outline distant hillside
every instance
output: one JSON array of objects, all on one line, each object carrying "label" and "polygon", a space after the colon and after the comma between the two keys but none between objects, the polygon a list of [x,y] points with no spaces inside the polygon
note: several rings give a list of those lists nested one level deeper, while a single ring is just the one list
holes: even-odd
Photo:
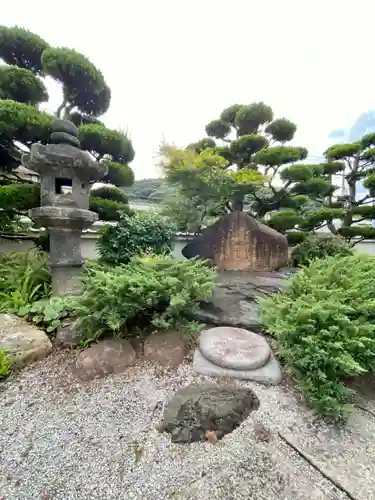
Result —
[{"label": "distant hillside", "polygon": [[159,203],[165,199],[169,195],[173,193],[173,188],[166,183],[162,178],[153,178],[147,179],[136,180],[133,185],[133,186],[123,189],[124,193],[126,193],[129,199],[130,200],[134,201],[138,200],[142,202]]}]

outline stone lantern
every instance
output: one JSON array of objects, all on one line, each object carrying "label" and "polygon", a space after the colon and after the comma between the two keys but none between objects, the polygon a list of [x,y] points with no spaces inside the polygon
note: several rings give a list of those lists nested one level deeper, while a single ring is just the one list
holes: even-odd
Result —
[{"label": "stone lantern", "polygon": [[50,263],[52,271],[52,290],[54,295],[62,296],[79,293],[79,277],[83,261],[81,253],[81,241],[82,231],[91,226],[98,218],[97,214],[89,210],[89,193],[91,185],[95,182],[101,180],[106,173],[106,167],[94,160],[89,153],[81,150],[78,135],[78,129],[73,123],[63,120],[57,120],[53,123],[50,144],[44,145],[37,143],[33,144],[29,153],[23,155],[22,162],[24,166],[40,174],[41,206],[30,210],[29,214],[39,227],[43,227],[48,231],[50,239]]}]

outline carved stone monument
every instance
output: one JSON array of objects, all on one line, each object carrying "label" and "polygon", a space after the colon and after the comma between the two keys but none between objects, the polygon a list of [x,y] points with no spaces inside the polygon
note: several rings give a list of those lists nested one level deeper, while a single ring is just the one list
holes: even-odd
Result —
[{"label": "carved stone monument", "polygon": [[29,214],[39,227],[43,227],[48,231],[50,239],[50,261],[52,272],[52,290],[55,295],[63,296],[79,292],[79,276],[83,262],[81,251],[81,239],[82,231],[92,225],[98,218],[97,214],[89,210],[89,192],[92,183],[101,179],[106,174],[106,167],[93,159],[89,153],[81,150],[77,127],[69,121],[57,120],[52,125],[51,143],[47,145],[36,143],[31,146],[30,153],[23,155],[22,162],[24,166],[40,174],[41,206],[37,208],[30,210]]},{"label": "carved stone monument", "polygon": [[183,248],[182,253],[188,259],[196,257],[211,260],[220,270],[243,271],[269,271],[281,268],[288,262],[288,246],[286,237],[271,228],[260,223],[245,213],[238,210],[224,216],[206,229]]}]

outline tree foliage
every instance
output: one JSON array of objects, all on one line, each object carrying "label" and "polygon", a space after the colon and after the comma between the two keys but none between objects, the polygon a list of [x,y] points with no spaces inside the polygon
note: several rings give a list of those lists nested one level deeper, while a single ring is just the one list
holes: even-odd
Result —
[{"label": "tree foliage", "polygon": [[205,226],[214,221],[217,217],[226,213],[224,206],[213,204],[208,198],[205,205],[202,204],[202,197],[196,197],[190,198],[177,191],[169,195],[160,203],[160,210],[163,215],[171,220],[176,226],[177,231],[180,232],[199,234]]},{"label": "tree foliage", "polygon": [[16,141],[26,146],[30,146],[34,142],[40,141],[45,142],[49,140],[53,118],[51,115],[39,110],[33,106],[12,100],[0,100],[0,131],[1,143],[8,142],[16,153],[17,146],[13,146],[12,142]]},{"label": "tree foliage", "polygon": [[112,186],[101,186],[99,187],[95,187],[91,190],[90,194],[94,196],[113,201],[115,201],[126,204],[128,203],[128,199],[126,195],[126,194]]},{"label": "tree foliage", "polygon": [[107,129],[105,126],[98,124],[87,124],[81,126],[79,129],[79,136],[82,148],[92,153],[96,158],[99,161],[105,157],[109,160],[125,164],[132,161],[135,155],[133,147],[131,142],[125,134],[119,131]]},{"label": "tree foliage", "polygon": [[[298,192],[316,201],[315,205],[305,210],[297,225],[297,229],[307,232],[326,227],[334,235],[342,236],[353,245],[362,239],[375,239],[375,229],[371,223],[375,216],[375,133],[371,133],[352,143],[337,144],[329,147],[325,153],[326,162],[313,166],[307,166],[314,171],[314,176],[310,182],[298,187]],[[359,195],[359,183],[364,187]],[[285,175],[284,170],[281,175]]]},{"label": "tree foliage", "polygon": [[[333,162],[340,162],[343,166],[341,170],[345,184],[345,190],[336,197],[334,207],[330,206],[330,200],[326,200],[326,205],[323,209],[322,218],[327,224],[332,233],[341,235],[350,240],[355,239],[375,238],[375,230],[370,223],[371,219],[375,219],[375,209],[374,205],[375,199],[375,132],[364,136],[361,140],[350,143],[334,145],[327,149],[325,153],[328,161]],[[364,194],[358,197],[358,187],[360,180],[368,191]]]},{"label": "tree foliage", "polygon": [[65,117],[69,118],[70,111],[74,108],[78,108],[81,112],[91,116],[99,116],[108,110],[110,103],[111,93],[109,88],[106,83],[102,74],[86,57],[72,49],[64,48],[51,48],[46,49],[42,54],[41,59],[44,72],[49,75],[62,84],[63,90],[63,101],[56,114],[61,117],[61,113],[65,111]]},{"label": "tree foliage", "polygon": [[95,212],[99,215],[99,219],[103,221],[119,221],[122,213],[126,213],[128,215],[132,215],[133,213],[128,204],[125,204],[121,202],[104,198],[99,196],[95,196],[95,193],[90,193],[89,206],[90,210]]},{"label": "tree foliage", "polygon": [[[248,210],[250,214],[262,219],[284,208],[298,212],[312,197],[321,197],[323,192],[329,188],[324,180],[324,186],[317,182],[319,174],[312,168],[298,164],[308,156],[306,148],[286,145],[293,139],[297,125],[285,118],[275,118],[271,107],[262,102],[256,102],[248,105],[235,104],[223,110],[219,118],[212,121],[205,127],[208,137],[189,145],[188,149],[194,149],[199,155],[208,148],[225,159],[227,172],[236,172],[237,180],[248,178],[254,172],[263,175],[263,182],[240,182],[233,184],[227,194],[226,207],[230,210]],[[180,186],[187,180],[180,178]]]},{"label": "tree foliage", "polygon": [[[130,186],[134,180],[134,174],[128,165],[134,158],[134,150],[131,142],[125,133],[108,128],[97,118],[108,110],[110,104],[111,92],[100,70],[83,55],[70,48],[60,48],[52,47],[39,36],[19,27],[9,27],[1,26],[0,31],[0,59],[6,64],[0,66],[0,183],[5,197],[5,191],[9,190],[8,200],[18,200],[16,205],[8,207],[8,211],[2,213],[2,218],[11,221],[11,211],[21,212],[30,208],[29,199],[25,199],[24,207],[20,206],[23,185],[26,181],[15,174],[13,170],[19,166],[21,155],[35,142],[45,143],[49,141],[53,116],[39,109],[39,105],[48,100],[48,94],[42,78],[48,74],[62,85],[62,101],[56,112],[56,117],[70,119],[79,127],[79,134],[82,148],[90,152],[96,159],[107,163],[108,173],[102,181],[119,186]],[[114,200],[98,201],[101,192],[90,205],[98,210],[101,216],[105,213],[116,213],[116,206],[108,207],[109,203],[118,203]],[[20,196],[16,196],[14,191],[20,188]]]},{"label": "tree foliage", "polygon": [[156,203],[162,202],[171,196],[175,195],[175,189],[173,185],[168,184],[165,178],[158,177],[160,178],[155,178],[135,180],[132,185],[123,189],[127,196],[134,201]]},{"label": "tree foliage", "polygon": [[[213,149],[204,149],[199,153],[193,148],[180,149],[166,145],[161,148],[161,165],[169,183],[175,185],[182,202],[186,205],[191,202],[200,215],[199,230],[206,218],[225,213],[228,202],[232,196],[243,197],[255,185],[264,182],[261,174],[252,168],[245,168],[238,170],[229,169],[227,160]],[[194,216],[193,225],[197,222],[196,211]]]},{"label": "tree foliage", "polygon": [[43,52],[50,47],[47,42],[37,35],[23,28],[16,26],[11,28],[2,26],[0,28],[0,58],[7,64],[29,70],[38,75],[43,75],[43,67],[41,59]]},{"label": "tree foliage", "polygon": [[11,99],[23,103],[31,105],[37,105],[48,100],[48,94],[45,86],[42,80],[36,75],[30,71],[23,68],[19,68],[15,66],[10,66],[2,65],[0,68],[0,99]]},{"label": "tree foliage", "polygon": [[[84,123],[79,128],[79,136],[82,148],[88,151],[99,161],[105,164],[107,168],[107,174],[101,181],[119,187],[131,186],[134,181],[134,173],[128,164],[134,159],[135,154],[133,146],[130,140],[125,133],[116,130],[112,130],[99,123]],[[113,204],[110,210],[108,199],[102,206],[107,206],[107,221],[108,219],[108,214],[118,212],[119,207]],[[103,209],[99,213],[101,219],[103,216]],[[118,197],[122,193],[118,190]],[[92,207],[98,206],[95,202]],[[117,221],[118,216],[114,217]],[[127,210],[128,214],[131,211]]]},{"label": "tree foliage", "polygon": [[[225,159],[227,170],[247,175],[252,170],[263,175],[263,183],[250,182],[244,190],[226,186],[228,198],[225,205],[228,210],[243,209],[287,236],[294,243],[302,241],[308,233],[327,227],[333,233],[354,241],[375,237],[375,228],[363,222],[375,218],[374,198],[375,194],[375,134],[368,134],[361,139],[350,143],[331,146],[326,152],[325,162],[318,164],[306,164],[307,152],[306,148],[288,145],[296,131],[296,125],[285,118],[274,119],[272,108],[262,102],[246,105],[235,104],[223,110],[219,118],[212,121],[206,127],[207,137],[189,145],[187,149],[200,155],[209,150]],[[191,191],[192,186],[190,166],[182,176],[180,167],[179,178],[169,172],[166,179],[179,185],[182,191]],[[215,200],[215,195],[208,193],[204,180],[196,177],[194,190],[198,192],[198,187],[207,194],[207,199]],[[220,189],[223,167],[219,175],[211,169],[217,180],[216,191]],[[368,192],[360,198],[357,194],[360,181]],[[338,184],[342,184],[342,178],[346,185],[345,193],[340,193]]]},{"label": "tree foliage", "polygon": [[100,220],[113,221],[120,220],[121,213],[131,214],[132,212],[129,207],[127,196],[121,191],[115,187],[111,186],[103,186],[99,187],[94,187],[90,193],[90,209],[98,213]]}]

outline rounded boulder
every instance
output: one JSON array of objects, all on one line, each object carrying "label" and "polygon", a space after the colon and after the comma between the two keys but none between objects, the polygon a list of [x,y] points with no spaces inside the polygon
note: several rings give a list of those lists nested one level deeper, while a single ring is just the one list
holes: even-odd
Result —
[{"label": "rounded boulder", "polygon": [[86,381],[112,374],[122,373],[135,360],[135,352],[129,341],[125,339],[107,339],[91,346],[79,354],[73,367],[73,371],[78,378]]},{"label": "rounded boulder", "polygon": [[176,366],[182,363],[186,353],[185,345],[179,333],[174,331],[167,331],[165,332],[157,332],[152,334],[145,340],[144,347],[144,358],[149,361],[153,361],[165,366]]}]

